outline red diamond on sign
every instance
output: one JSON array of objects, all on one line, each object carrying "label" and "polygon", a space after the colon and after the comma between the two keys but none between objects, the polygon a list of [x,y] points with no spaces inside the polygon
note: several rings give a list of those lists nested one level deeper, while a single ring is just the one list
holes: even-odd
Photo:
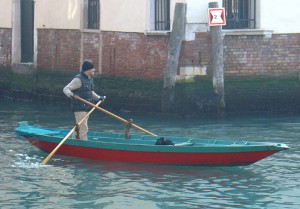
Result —
[{"label": "red diamond on sign", "polygon": [[217,26],[226,25],[225,10],[224,8],[209,8],[208,11],[209,22],[209,26]]}]

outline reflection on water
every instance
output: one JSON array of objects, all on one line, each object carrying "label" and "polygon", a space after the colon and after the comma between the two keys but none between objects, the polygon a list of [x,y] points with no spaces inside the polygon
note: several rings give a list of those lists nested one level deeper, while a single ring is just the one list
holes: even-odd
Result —
[{"label": "reflection on water", "polygon": [[[112,163],[55,155],[47,165],[39,165],[47,154],[32,146],[22,138],[15,135],[14,130],[18,121],[27,120],[30,124],[49,127],[72,128],[73,124],[73,115],[66,107],[1,100],[0,105],[0,149],[1,153],[0,164],[1,181],[0,196],[0,208],[148,208],[252,208],[300,208],[300,183],[299,164],[300,144],[299,140],[300,116],[259,116],[230,118],[219,120],[192,119],[164,120],[146,114],[125,112],[115,113],[124,118],[133,118],[136,124],[156,134],[182,136],[199,137],[209,139],[228,139],[262,141],[270,141],[286,143],[291,149],[274,155],[247,167],[206,167],[151,165],[124,163]],[[95,111],[90,119],[90,129],[113,132],[123,131],[124,125],[114,119]]]}]

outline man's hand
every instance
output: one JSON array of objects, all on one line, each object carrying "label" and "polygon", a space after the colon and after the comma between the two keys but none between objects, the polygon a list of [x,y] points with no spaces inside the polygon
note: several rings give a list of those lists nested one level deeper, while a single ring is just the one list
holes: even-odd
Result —
[{"label": "man's hand", "polygon": [[79,97],[78,95],[74,94],[72,96],[71,94],[71,99],[77,100]]},{"label": "man's hand", "polygon": [[104,101],[106,98],[106,96],[100,96],[99,99],[99,101]]}]

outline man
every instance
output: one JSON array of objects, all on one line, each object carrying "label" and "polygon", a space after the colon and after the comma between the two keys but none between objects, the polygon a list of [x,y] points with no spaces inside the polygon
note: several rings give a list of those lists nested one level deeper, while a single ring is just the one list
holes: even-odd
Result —
[{"label": "man", "polygon": [[[83,119],[87,114],[91,108],[90,106],[78,100],[78,96],[79,97],[93,103],[94,101],[98,101],[103,100],[107,97],[103,96],[100,96],[94,92],[93,76],[95,72],[95,67],[92,62],[86,60],[83,62],[80,74],[76,75],[72,81],[68,85],[64,87],[63,91],[66,96],[72,99],[71,104],[71,109],[74,113],[75,117],[77,123]],[[73,138],[75,138],[83,140],[87,140],[88,124],[88,117],[79,125],[79,131],[77,131],[73,134]]]}]

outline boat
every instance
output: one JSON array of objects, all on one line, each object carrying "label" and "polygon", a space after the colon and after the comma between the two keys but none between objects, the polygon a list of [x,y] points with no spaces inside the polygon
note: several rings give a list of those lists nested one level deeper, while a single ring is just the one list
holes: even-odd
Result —
[{"label": "boat", "polygon": [[[65,141],[57,151],[56,154],[60,155],[94,159],[103,161],[156,164],[182,165],[201,166],[230,166],[249,165],[254,163],[278,152],[289,149],[287,145],[283,143],[261,142],[230,140],[217,140],[167,136],[155,136],[139,134],[131,134],[127,140],[124,133],[119,133],[89,132],[88,136],[88,140],[77,140],[70,137]],[[27,139],[31,144],[44,151],[49,152],[53,151],[67,134],[68,130],[39,127],[40,126],[30,126],[27,121],[20,121],[15,130],[18,135]],[[167,139],[172,144],[166,145],[157,145],[158,139]]]}]

